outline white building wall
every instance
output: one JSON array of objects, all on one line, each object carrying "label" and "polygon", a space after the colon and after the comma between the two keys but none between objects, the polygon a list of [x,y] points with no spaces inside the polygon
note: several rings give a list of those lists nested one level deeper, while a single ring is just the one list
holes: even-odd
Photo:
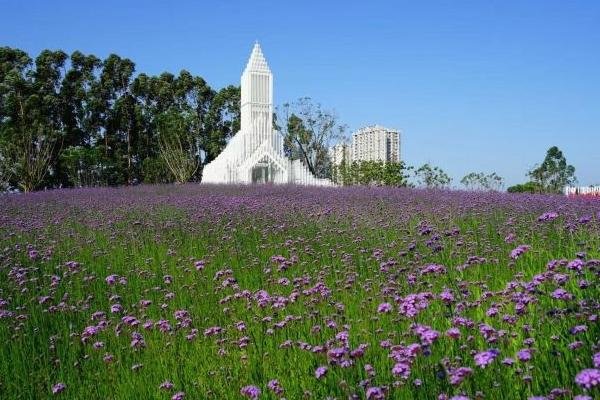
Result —
[{"label": "white building wall", "polygon": [[333,165],[339,165],[345,160],[346,164],[351,162],[351,145],[345,143],[341,143],[333,146],[329,151],[330,158]]}]

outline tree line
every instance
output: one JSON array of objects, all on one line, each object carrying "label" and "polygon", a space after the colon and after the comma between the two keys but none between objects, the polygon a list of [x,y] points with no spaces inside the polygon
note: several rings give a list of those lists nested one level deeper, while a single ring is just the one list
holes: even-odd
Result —
[{"label": "tree line", "polygon": [[[218,155],[232,135],[240,129],[240,88],[232,85],[219,90],[212,88],[200,77],[183,70],[177,75],[166,72],[156,76],[136,72],[134,61],[111,53],[104,61],[93,55],[76,51],[69,55],[62,51],[44,50],[34,59],[20,49],[0,46],[0,186],[17,188],[23,191],[56,187],[113,185],[132,184],[138,182],[157,183],[181,180],[200,180],[202,167]],[[193,162],[181,171],[176,159],[186,154],[185,162]]]},{"label": "tree line", "polygon": [[[25,191],[48,188],[201,181],[203,167],[217,156],[240,127],[240,88],[231,85],[216,91],[200,77],[183,70],[177,75],[166,72],[154,77],[143,73],[136,74],[134,61],[111,53],[104,61],[95,56],[76,51],[69,55],[62,51],[44,50],[34,59],[20,49],[0,46],[0,191],[13,188]],[[378,185],[438,188],[448,187],[452,180],[444,170],[428,163],[416,168],[402,162],[352,161],[343,160],[341,165],[332,165],[328,150],[331,144],[345,137],[347,126],[340,122],[336,114],[306,96],[292,103],[285,103],[274,113],[274,128],[284,136],[284,151],[287,157],[301,160],[316,177],[329,178],[341,185]],[[507,188],[510,192],[560,193],[564,186],[576,183],[575,168],[567,163],[562,152],[555,145],[548,150],[544,161],[528,171],[529,182]],[[467,190],[502,190],[505,181],[495,173],[471,172],[459,181]]]}]

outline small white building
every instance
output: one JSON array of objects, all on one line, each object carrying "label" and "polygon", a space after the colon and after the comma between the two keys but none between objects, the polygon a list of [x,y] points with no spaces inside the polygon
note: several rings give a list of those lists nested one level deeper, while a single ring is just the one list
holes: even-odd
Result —
[{"label": "small white building", "polygon": [[257,42],[253,49],[246,67],[241,77],[241,130],[233,136],[225,148],[215,159],[204,167],[202,183],[234,184],[265,183],[329,186],[334,184],[329,180],[316,178],[300,160],[290,160],[284,156],[282,135],[273,128],[273,76],[259,45]]},{"label": "small white building", "polygon": [[600,185],[580,186],[576,187],[572,186],[567,186],[563,188],[563,191],[566,196],[573,197],[589,197],[600,198]]}]

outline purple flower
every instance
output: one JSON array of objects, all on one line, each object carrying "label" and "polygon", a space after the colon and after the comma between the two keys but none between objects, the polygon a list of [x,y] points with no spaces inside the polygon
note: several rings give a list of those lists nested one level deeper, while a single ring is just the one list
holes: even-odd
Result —
[{"label": "purple flower", "polygon": [[494,307],[491,307],[486,311],[486,315],[489,317],[493,317],[497,315],[499,311],[498,308]]},{"label": "purple flower", "polygon": [[506,357],[508,358],[504,358],[504,361],[503,359],[502,364],[509,366],[513,365],[515,361],[514,359],[510,358]]},{"label": "purple flower", "polygon": [[372,377],[375,376],[375,371],[374,367],[370,364],[366,364],[364,367],[364,369],[368,376]]},{"label": "purple flower", "polygon": [[574,350],[583,347],[584,343],[581,341],[575,341],[571,343],[569,343],[568,348],[572,350]]},{"label": "purple flower", "polygon": [[[131,327],[137,327],[140,323],[140,321],[138,319],[131,315],[127,315],[123,317],[122,316],[121,320],[123,323]],[[121,325],[120,323],[115,329]]]},{"label": "purple flower", "polygon": [[422,344],[426,345],[430,345],[439,338],[439,332],[436,331],[427,326],[423,325],[416,325],[412,327],[415,334],[419,335]]},{"label": "purple flower", "polygon": [[419,312],[427,308],[429,304],[428,301],[429,298],[433,297],[431,293],[427,292],[422,293],[409,294],[403,298],[400,298],[397,300],[399,313],[409,318],[413,318],[419,314]]},{"label": "purple flower", "polygon": [[240,392],[242,396],[252,399],[257,399],[262,391],[257,387],[252,385],[248,385],[241,388]]},{"label": "purple flower", "polygon": [[63,383],[56,383],[52,388],[52,393],[56,395],[62,392],[66,389],[66,385]]},{"label": "purple flower", "polygon": [[466,367],[458,367],[460,368],[453,369],[449,371],[449,373],[450,383],[453,385],[457,385],[461,383],[465,378],[473,373],[473,369]]},{"label": "purple flower", "polygon": [[144,348],[146,345],[145,341],[143,337],[140,333],[136,332],[133,332],[131,336],[132,338],[131,343],[131,347],[137,349]]},{"label": "purple flower", "polygon": [[28,255],[30,259],[34,260],[38,258],[39,254],[37,250],[33,249],[32,249],[28,251]]},{"label": "purple flower", "polygon": [[557,218],[558,217],[558,213],[556,212],[547,212],[539,216],[537,220],[541,222],[544,221],[549,221]]},{"label": "purple flower", "polygon": [[519,257],[530,249],[530,246],[528,245],[520,245],[511,251],[510,256],[513,260],[514,259],[520,258]]},{"label": "purple flower", "polygon": [[123,311],[123,307],[118,303],[111,305],[110,311],[112,312],[110,313],[121,313]]},{"label": "purple flower", "polygon": [[385,398],[385,394],[383,390],[381,388],[377,387],[369,387],[366,391],[366,398],[369,400],[382,400]]},{"label": "purple flower", "polygon": [[573,295],[567,292],[564,288],[558,288],[552,292],[551,297],[552,297],[559,300],[571,300],[573,297]]},{"label": "purple flower", "polygon": [[171,400],[180,400],[184,399],[185,395],[185,393],[183,392],[176,392],[171,398]]},{"label": "purple flower", "polygon": [[450,290],[446,289],[445,289],[440,293],[439,297],[444,303],[449,304],[453,302],[454,300],[454,296]]},{"label": "purple flower", "polygon": [[426,266],[421,269],[421,273],[422,275],[431,274],[442,274],[446,273],[446,268],[442,265],[435,264],[431,264]]},{"label": "purple flower", "polygon": [[215,327],[210,327],[204,330],[204,336],[208,337],[216,335],[222,332],[223,330],[222,328],[218,326],[213,326]]},{"label": "purple flower", "polygon": [[579,325],[575,326],[570,329],[570,333],[574,335],[581,333],[586,332],[588,328],[587,327],[586,325]]},{"label": "purple flower", "polygon": [[388,313],[392,311],[392,305],[389,303],[385,302],[378,305],[377,312],[380,313]]},{"label": "purple flower", "polygon": [[111,274],[105,278],[106,283],[109,285],[114,285],[117,281],[119,277],[117,276],[119,275]]},{"label": "purple flower", "polygon": [[340,347],[336,348],[334,348],[329,350],[327,353],[328,358],[332,360],[338,360],[342,358],[346,353],[346,348]]},{"label": "purple flower", "polygon": [[600,384],[600,369],[585,369],[579,372],[575,378],[575,382],[581,387],[586,389],[590,389]]},{"label": "purple flower", "polygon": [[246,325],[245,322],[241,321],[238,321],[235,325],[237,330],[240,331],[244,331],[246,329]]},{"label": "purple flower", "polygon": [[459,329],[455,327],[452,327],[447,330],[445,334],[449,337],[455,339],[459,338],[461,334]]},{"label": "purple flower", "polygon": [[172,389],[174,386],[172,382],[168,380],[166,380],[160,384],[159,389],[168,390]]},{"label": "purple flower", "polygon": [[530,361],[532,357],[532,354],[530,349],[522,349],[524,350],[520,350],[517,354],[517,358],[522,362]]},{"label": "purple flower", "polygon": [[573,271],[581,271],[583,268],[583,264],[584,266],[583,260],[577,258],[572,261],[571,261],[567,264],[567,268]]},{"label": "purple flower", "polygon": [[315,376],[317,379],[321,379],[324,375],[325,376],[328,371],[328,368],[324,366],[321,366],[317,368],[315,372]]},{"label": "purple flower", "polygon": [[488,365],[492,363],[499,353],[499,351],[495,349],[491,349],[486,351],[475,354],[474,358],[476,365],[482,368],[484,368]]},{"label": "purple flower", "polygon": [[594,367],[596,368],[600,368],[600,352],[596,353],[595,353],[592,358]]},{"label": "purple flower", "polygon": [[343,343],[347,343],[349,338],[349,335],[348,331],[342,331],[338,333],[335,335],[336,339]]},{"label": "purple flower", "polygon": [[274,379],[268,382],[267,386],[269,390],[273,391],[276,395],[280,396],[282,395],[284,391],[278,380]]},{"label": "purple flower", "polygon": [[409,377],[411,371],[410,366],[409,364],[402,362],[400,362],[395,364],[392,370],[393,375],[406,379]]},{"label": "purple flower", "polygon": [[205,265],[205,261],[203,260],[197,260],[199,261],[195,261],[194,265],[196,269],[197,270],[199,271],[204,269]]},{"label": "purple flower", "polygon": [[84,344],[85,343],[92,337],[96,335],[99,331],[98,327],[96,326],[89,326],[84,329],[84,330],[81,335],[81,340]]}]

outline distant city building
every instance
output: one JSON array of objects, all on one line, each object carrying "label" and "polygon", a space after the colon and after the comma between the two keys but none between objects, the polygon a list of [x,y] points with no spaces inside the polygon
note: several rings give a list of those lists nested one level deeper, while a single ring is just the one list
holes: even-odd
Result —
[{"label": "distant city building", "polygon": [[378,125],[368,126],[358,130],[353,134],[351,152],[352,161],[373,161],[396,162],[400,162],[400,132],[396,130],[383,127]]},{"label": "distant city building", "polygon": [[346,143],[340,143],[335,145],[331,148],[329,152],[331,161],[333,166],[338,166],[344,162],[347,164],[352,161],[351,154],[351,146]]}]

